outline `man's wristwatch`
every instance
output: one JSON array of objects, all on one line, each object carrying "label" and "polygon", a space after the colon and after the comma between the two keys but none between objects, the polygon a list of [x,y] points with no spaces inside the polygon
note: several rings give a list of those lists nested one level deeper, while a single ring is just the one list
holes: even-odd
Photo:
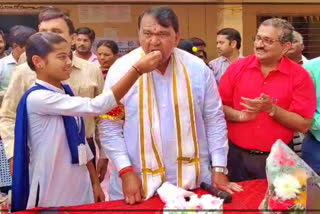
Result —
[{"label": "man's wristwatch", "polygon": [[212,169],[214,172],[224,173],[222,174],[226,175],[228,174],[228,169],[226,167],[218,166],[213,166]]}]

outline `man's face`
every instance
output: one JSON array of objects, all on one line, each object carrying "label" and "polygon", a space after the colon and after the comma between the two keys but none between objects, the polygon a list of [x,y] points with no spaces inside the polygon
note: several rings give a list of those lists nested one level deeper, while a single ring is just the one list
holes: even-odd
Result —
[{"label": "man's face", "polygon": [[17,56],[19,62],[20,55],[21,56],[25,51],[25,47],[20,47],[20,46],[15,44],[13,48],[15,51],[16,56]]},{"label": "man's face", "polygon": [[180,39],[180,34],[175,32],[172,26],[167,28],[160,25],[154,17],[150,15],[144,15],[141,21],[139,32],[139,41],[142,48],[146,54],[153,51],[157,50],[161,52],[162,56],[162,60],[161,64],[166,63],[170,57],[173,50],[177,45]]},{"label": "man's face", "polygon": [[90,53],[92,45],[92,43],[88,35],[84,34],[79,34],[76,36],[75,45],[76,51],[80,54],[86,54]]},{"label": "man's face", "polygon": [[233,49],[231,45],[231,41],[226,38],[229,36],[225,35],[218,35],[217,38],[216,42],[217,44],[217,52],[219,55],[220,56],[228,57],[232,55]]},{"label": "man's face", "polygon": [[254,42],[254,50],[256,57],[260,60],[265,60],[269,61],[280,60],[285,53],[287,52],[291,45],[290,41],[286,43],[281,43],[279,40],[279,35],[280,37],[281,30],[270,25],[267,26],[261,25],[258,30],[255,41]]},{"label": "man's face", "polygon": [[66,39],[69,44],[71,44],[72,37],[71,37],[68,26],[66,22],[63,18],[55,18],[57,19],[52,19],[47,21],[43,21],[39,24],[38,29],[39,27],[39,32],[50,32],[58,34],[65,39]]},{"label": "man's face", "polygon": [[304,49],[304,45],[299,42],[297,38],[294,38],[292,44],[291,48],[290,48],[286,54],[289,58],[294,58],[301,57],[303,49]]},{"label": "man's face", "polygon": [[2,55],[3,54],[5,50],[5,46],[6,44],[4,38],[3,39],[2,35],[0,35],[0,55]]}]

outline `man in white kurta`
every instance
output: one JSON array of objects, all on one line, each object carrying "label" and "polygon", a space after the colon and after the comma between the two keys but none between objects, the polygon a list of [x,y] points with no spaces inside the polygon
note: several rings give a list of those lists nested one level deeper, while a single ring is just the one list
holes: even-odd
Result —
[{"label": "man in white kurta", "polygon": [[[36,80],[37,83],[51,90],[37,90],[32,92],[27,98],[28,124],[29,128],[28,139],[28,143],[30,151],[29,175],[30,177],[30,192],[28,202],[27,209],[34,207],[36,203],[37,193],[39,187],[39,199],[37,207],[52,207],[78,205],[94,202],[92,186],[88,170],[86,165],[71,164],[71,156],[62,116],[89,116],[102,115],[118,105],[111,90],[106,90],[106,92],[94,98],[71,97],[65,94],[65,91],[41,80]],[[87,161],[91,160],[93,156],[86,142]]]},{"label": "man in white kurta", "polygon": [[[200,168],[200,181],[211,183],[211,166],[226,166],[228,149],[226,125],[221,102],[214,79],[210,70],[199,58],[179,49],[175,48],[173,54],[184,63],[190,77],[193,95],[193,101],[195,113],[195,121],[199,146]],[[118,173],[122,168],[132,165],[140,176],[141,174],[140,150],[138,140],[139,136],[138,111],[138,104],[137,100],[138,92],[138,80],[122,100],[125,107],[125,122],[123,128],[121,123],[105,120],[100,124],[101,141],[107,155],[111,159],[113,166],[109,186],[109,194],[111,200],[123,199],[121,183]],[[170,83],[170,77],[172,70],[169,64],[164,75],[156,71],[152,73],[154,88],[159,111],[160,126],[160,130],[163,146],[162,159],[166,170],[165,179],[171,183],[176,184],[177,172],[176,162],[177,160],[177,150],[174,142],[175,140],[172,130],[175,126],[174,121]],[[128,54],[117,60],[110,70],[105,83],[105,88],[111,87],[119,80],[140,57],[143,52],[142,48],[138,48]]]},{"label": "man in white kurta", "polygon": [[111,200],[125,199],[126,203],[133,204],[142,200],[144,195],[146,199],[151,198],[165,180],[185,189],[193,189],[199,187],[200,183],[204,181],[220,189],[231,193],[243,190],[240,186],[228,181],[226,168],[228,148],[226,124],[216,84],[210,70],[201,59],[182,50],[175,48],[180,40],[179,25],[178,18],[173,10],[168,7],[152,7],[145,10],[138,18],[139,42],[141,46],[116,61],[110,69],[105,84],[105,88],[111,87],[125,74],[131,69],[140,70],[135,64],[143,55],[158,51],[162,54],[161,61],[154,72],[142,75],[136,83],[121,101],[125,109],[125,120],[123,128],[120,123],[104,120],[100,126],[100,137],[105,151],[113,164],[113,170],[111,174],[109,185],[109,195]]}]

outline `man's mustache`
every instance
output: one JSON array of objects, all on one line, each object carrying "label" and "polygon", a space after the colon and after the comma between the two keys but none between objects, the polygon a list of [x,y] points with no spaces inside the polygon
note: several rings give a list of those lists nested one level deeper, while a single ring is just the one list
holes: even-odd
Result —
[{"label": "man's mustache", "polygon": [[258,50],[265,51],[265,49],[263,48],[256,48],[257,52]]}]

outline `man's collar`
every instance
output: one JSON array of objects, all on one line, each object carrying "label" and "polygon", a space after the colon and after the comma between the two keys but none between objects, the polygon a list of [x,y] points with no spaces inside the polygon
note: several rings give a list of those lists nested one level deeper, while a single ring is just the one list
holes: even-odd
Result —
[{"label": "man's collar", "polygon": [[[230,63],[231,64],[232,64],[228,58],[224,56],[220,56],[223,61],[226,61]],[[238,60],[242,58],[245,58],[241,55],[239,55],[237,59]]]},{"label": "man's collar", "polygon": [[[275,70],[285,74],[289,74],[288,64],[288,60],[290,60],[285,56],[283,56],[280,61],[280,62]],[[248,65],[248,68],[256,68],[261,69],[261,65],[257,57],[254,54],[254,61]]]},{"label": "man's collar", "polygon": [[289,60],[288,57],[285,56],[283,57],[282,58],[279,65],[278,64],[278,69],[276,69],[285,74],[289,74],[290,73],[289,70],[291,69],[288,69],[288,64]]},{"label": "man's collar", "polygon": [[81,69],[83,64],[81,61],[83,59],[81,59],[74,54],[72,53],[71,52],[72,56],[72,66],[73,66],[78,69]]},{"label": "man's collar", "polygon": [[228,58],[224,56],[220,56],[222,60],[222,61],[226,61],[229,62]]},{"label": "man's collar", "polygon": [[13,56],[12,51],[7,57],[7,63],[10,64],[18,64],[14,57]]},{"label": "man's collar", "polygon": [[303,65],[303,62],[304,64],[302,57],[297,63],[301,65]]}]

